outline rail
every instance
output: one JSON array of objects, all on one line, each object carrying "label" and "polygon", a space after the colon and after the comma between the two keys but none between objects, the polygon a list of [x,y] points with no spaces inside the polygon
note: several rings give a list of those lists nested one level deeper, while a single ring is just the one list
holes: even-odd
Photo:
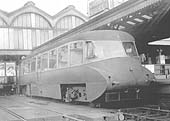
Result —
[{"label": "rail", "polygon": [[62,118],[67,120],[68,121],[68,120],[71,121],[84,121],[86,120],[79,119],[71,116],[65,115],[63,115]]},{"label": "rail", "polygon": [[[47,109],[49,108],[42,107],[35,105],[34,105],[31,103],[27,104],[27,105],[41,109],[47,110],[48,111],[53,112],[61,116],[62,116],[62,121],[90,121],[94,120],[89,117],[83,116],[76,114],[72,114],[68,115],[57,111],[52,109]],[[99,118],[101,118],[100,121],[120,121],[119,118],[120,117],[119,114],[116,114],[118,113],[114,111],[115,112],[110,113],[115,115],[111,115],[107,116],[108,115],[101,117]],[[18,102],[25,104],[23,102],[17,101]],[[122,112],[118,112],[119,113],[120,113]]]},{"label": "rail", "polygon": [[[86,121],[78,118],[76,118],[72,116],[69,116],[69,115],[65,115],[61,113],[52,110],[48,110],[48,111],[54,112],[60,115],[62,117],[63,121],[67,120],[66,121]],[[4,107],[0,106],[0,109],[12,115],[13,116],[19,119],[19,120],[21,120],[21,121],[29,121],[23,117],[14,112]],[[46,110],[47,110],[47,109]]]},{"label": "rail", "polygon": [[[14,112],[4,107],[0,106],[0,109],[10,114],[18,119],[22,121],[28,121],[28,120]],[[56,112],[56,113],[61,115],[62,119],[64,119],[64,121],[66,120],[67,121],[84,121],[86,120],[79,119],[68,115],[64,115],[60,113]],[[55,112],[54,110],[53,112]],[[51,110],[50,109],[50,111],[51,111]]]},{"label": "rail", "polygon": [[22,121],[29,121],[27,120],[23,117],[12,111],[4,107],[0,106],[0,109],[8,113]]},{"label": "rail", "polygon": [[[52,112],[56,114],[58,115],[56,116],[60,116],[55,118],[59,119],[58,118],[62,120],[60,121],[94,121],[92,120],[99,121],[124,121],[124,116],[122,112],[123,111],[118,110],[118,111],[113,109],[112,111],[112,109],[106,110],[106,115],[102,115],[101,117],[100,114],[98,118],[98,115],[96,118],[96,115],[94,120],[94,117],[89,117],[86,115],[77,114],[73,113],[74,114],[70,113],[69,114],[61,112],[55,109],[48,107],[42,106],[42,105],[44,103],[40,101],[34,100],[36,101],[32,100],[27,102],[25,102],[18,100],[10,100],[16,103],[23,104],[29,107],[33,107],[33,108],[41,110],[41,109],[47,111]],[[16,117],[22,121],[27,121],[31,119],[26,119],[26,118],[19,115],[12,111],[7,108],[0,106],[0,109],[2,109],[9,113],[10,114],[14,115]],[[45,118],[47,117],[43,117],[43,120],[47,119]],[[53,118],[55,121],[57,119],[54,119],[55,117],[54,115]],[[40,103],[43,103],[42,104],[40,104]],[[40,102],[39,104],[38,101],[39,102]],[[32,118],[31,120],[33,120]],[[35,119],[36,121],[36,118]]]},{"label": "rail", "polygon": [[170,121],[170,111],[168,110],[164,110],[157,108],[158,109],[154,108],[143,107],[139,107],[137,108],[121,109],[121,112],[123,112],[125,119],[125,121],[131,120],[132,121]]}]

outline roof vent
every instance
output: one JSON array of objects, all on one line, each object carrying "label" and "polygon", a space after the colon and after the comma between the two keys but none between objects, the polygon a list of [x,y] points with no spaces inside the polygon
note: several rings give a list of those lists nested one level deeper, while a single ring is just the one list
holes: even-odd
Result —
[{"label": "roof vent", "polygon": [[23,5],[25,6],[35,6],[35,3],[31,1],[28,1],[28,2]]}]

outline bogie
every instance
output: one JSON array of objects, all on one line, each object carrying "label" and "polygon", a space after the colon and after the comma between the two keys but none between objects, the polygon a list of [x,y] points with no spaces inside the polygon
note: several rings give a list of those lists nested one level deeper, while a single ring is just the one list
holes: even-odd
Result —
[{"label": "bogie", "polygon": [[71,102],[80,101],[85,102],[87,99],[86,87],[85,84],[61,84],[61,92],[62,100],[65,102]]}]

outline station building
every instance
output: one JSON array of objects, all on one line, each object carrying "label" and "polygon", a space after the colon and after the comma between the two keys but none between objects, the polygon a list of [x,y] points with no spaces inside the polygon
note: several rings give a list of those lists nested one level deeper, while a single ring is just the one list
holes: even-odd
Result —
[{"label": "station building", "polygon": [[18,61],[28,55],[32,50],[32,49],[37,47],[43,44],[51,39],[64,33],[84,23],[88,20],[88,17],[83,14],[77,10],[74,6],[70,5],[64,9],[52,16],[40,9],[35,6],[35,3],[29,1],[22,7],[9,13],[2,10],[0,10],[0,90],[2,89],[3,90],[7,92],[11,87],[15,87],[17,82],[17,73],[16,73]]}]

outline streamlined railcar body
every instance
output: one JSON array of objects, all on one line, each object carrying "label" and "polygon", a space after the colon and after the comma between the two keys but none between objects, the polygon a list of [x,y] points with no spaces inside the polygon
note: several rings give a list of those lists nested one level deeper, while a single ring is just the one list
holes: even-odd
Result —
[{"label": "streamlined railcar body", "polygon": [[76,101],[85,102],[91,102],[99,100],[103,102],[108,102],[126,100],[131,100],[143,98],[141,97],[143,90],[149,86],[150,82],[154,80],[153,74],[141,65],[135,45],[134,38],[129,34],[125,32],[113,30],[99,30],[95,31],[86,32],[55,42],[57,43],[55,47],[45,50],[39,53],[35,53],[35,52],[21,61],[20,68],[20,76],[19,74],[20,85],[25,85],[25,92],[27,95],[45,97],[60,99],[66,102],[72,102]]}]

